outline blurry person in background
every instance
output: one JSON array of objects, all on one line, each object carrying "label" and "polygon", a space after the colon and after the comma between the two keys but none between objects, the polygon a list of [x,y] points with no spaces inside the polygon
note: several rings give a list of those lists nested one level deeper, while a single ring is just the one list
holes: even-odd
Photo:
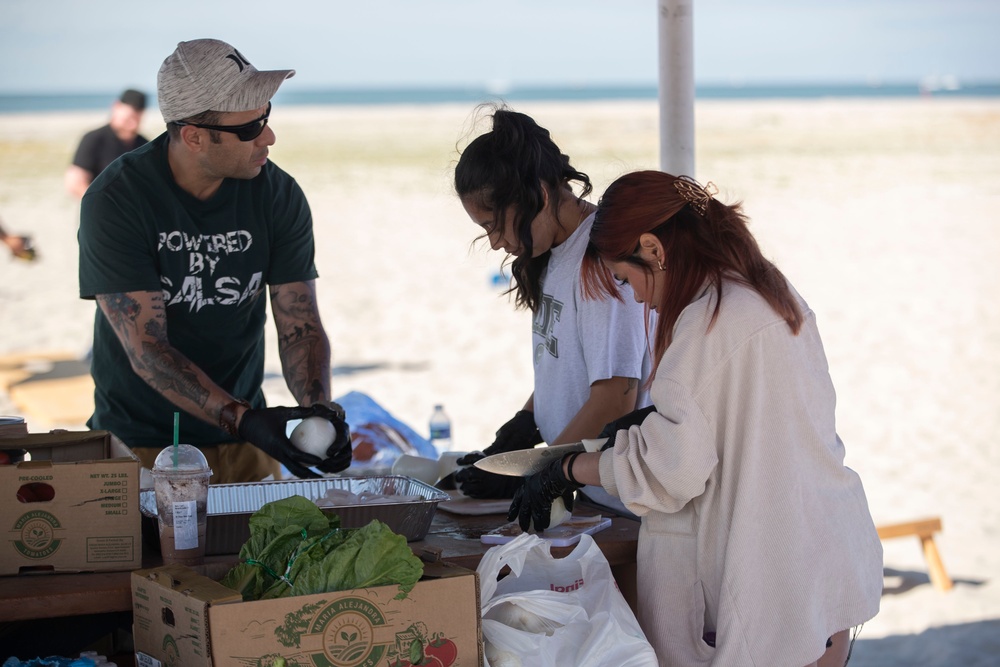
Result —
[{"label": "blurry person in background", "polygon": [[123,154],[139,147],[147,143],[147,139],[138,133],[147,101],[145,93],[132,89],[126,89],[112,105],[109,122],[101,127],[86,133],[83,137],[65,174],[64,181],[67,192],[77,199],[81,198],[95,178],[112,162]]},{"label": "blurry person in background", "polygon": [[0,242],[6,245],[13,257],[30,261],[35,259],[36,255],[30,237],[10,234],[4,228],[0,220]]}]

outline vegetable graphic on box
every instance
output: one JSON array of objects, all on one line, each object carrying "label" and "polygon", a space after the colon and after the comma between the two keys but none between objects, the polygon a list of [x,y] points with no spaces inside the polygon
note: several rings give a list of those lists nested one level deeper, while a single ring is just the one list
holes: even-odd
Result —
[{"label": "vegetable graphic on box", "polygon": [[420,621],[411,625],[404,631],[396,634],[396,644],[394,649],[390,651],[388,667],[448,667],[454,663],[457,658],[458,652],[457,647],[453,641],[443,637],[441,633],[435,633],[432,639],[428,640],[428,632],[425,624]]},{"label": "vegetable graphic on box", "polygon": [[458,649],[455,643],[450,639],[442,637],[439,632],[435,637],[425,648],[425,653],[441,661],[442,665],[446,667],[454,663],[458,655]]},{"label": "vegetable graphic on box", "polygon": [[[315,640],[319,637],[321,650],[307,649],[304,658],[311,667],[371,667],[380,664],[389,646],[374,642],[374,629],[387,623],[377,605],[362,597],[346,596],[332,601],[324,600],[305,605],[296,611],[286,614],[284,625],[275,629],[275,636],[281,644],[290,648],[298,648],[307,643],[315,646]],[[264,661],[249,663],[246,658],[234,658],[242,664],[269,667],[277,655],[275,654]],[[285,658],[288,667],[297,667],[300,663],[292,658]],[[309,642],[303,642],[302,636],[308,636]]]},{"label": "vegetable graphic on box", "polygon": [[12,530],[16,537],[12,541],[12,546],[25,557],[35,560],[41,560],[49,557],[57,551],[62,541],[56,537],[57,531],[62,532],[62,526],[58,518],[48,512],[37,510],[32,510],[22,515],[15,523]]},{"label": "vegetable graphic on box", "polygon": [[301,634],[308,630],[308,624],[315,612],[327,604],[327,600],[322,600],[316,603],[304,606],[297,612],[286,614],[284,625],[276,628],[274,632],[279,642],[286,647],[299,647]]}]

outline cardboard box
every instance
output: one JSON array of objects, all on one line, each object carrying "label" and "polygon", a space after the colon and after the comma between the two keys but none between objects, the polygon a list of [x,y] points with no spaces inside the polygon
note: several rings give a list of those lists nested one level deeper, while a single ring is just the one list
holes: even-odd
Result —
[{"label": "cardboard box", "polygon": [[156,568],[134,571],[131,580],[133,612],[133,639],[139,667],[159,666],[174,667],[211,667],[212,663],[209,647],[208,614],[210,606],[243,602],[240,594],[187,567],[179,565],[168,565]]},{"label": "cardboard box", "polygon": [[482,666],[482,638],[478,579],[474,571],[442,563],[426,564],[424,576],[404,600],[395,600],[397,585],[243,603],[239,594],[183,566],[167,566],[137,571],[132,576],[134,624],[132,633],[139,667],[220,667],[234,665],[269,667],[281,656],[288,667],[407,667],[416,641],[425,657],[424,665],[436,667]]},{"label": "cardboard box", "polygon": [[32,460],[10,465],[0,465],[0,529],[4,537],[0,543],[0,574],[7,575],[25,572],[67,572],[133,570],[142,565],[141,528],[138,500],[140,462],[128,447],[108,431],[59,432],[32,434],[19,438],[3,438],[2,449],[26,449]]}]

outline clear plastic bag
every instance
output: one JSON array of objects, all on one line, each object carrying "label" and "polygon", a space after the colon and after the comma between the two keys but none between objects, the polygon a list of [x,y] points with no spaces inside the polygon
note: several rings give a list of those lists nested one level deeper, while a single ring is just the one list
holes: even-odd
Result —
[{"label": "clear plastic bag", "polygon": [[[485,656],[488,667],[511,667],[566,664],[588,666],[657,667],[656,656],[630,608],[615,584],[608,562],[591,536],[584,534],[575,549],[563,559],[551,556],[549,542],[526,532],[510,542],[486,551],[477,569],[480,578]],[[506,566],[511,572],[498,582],[498,576]]]}]

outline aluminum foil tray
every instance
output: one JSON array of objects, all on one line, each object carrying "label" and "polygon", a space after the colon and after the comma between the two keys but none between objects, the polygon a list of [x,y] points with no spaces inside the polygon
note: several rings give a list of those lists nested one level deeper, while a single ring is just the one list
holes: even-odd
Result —
[{"label": "aluminum foil tray", "polygon": [[[364,492],[385,495],[419,496],[420,500],[320,507],[325,513],[339,515],[343,528],[359,528],[376,519],[388,525],[394,532],[404,535],[408,541],[423,540],[429,529],[438,503],[449,498],[447,494],[418,480],[404,476],[392,475],[388,476],[333,477],[305,480],[300,479],[239,484],[209,485],[206,534],[206,555],[235,554],[249,538],[249,517],[266,503],[295,495],[314,500],[322,498],[328,489],[348,490],[358,495]],[[140,510],[143,517],[144,540],[158,549],[159,543],[155,494],[151,488],[140,491]]]}]

